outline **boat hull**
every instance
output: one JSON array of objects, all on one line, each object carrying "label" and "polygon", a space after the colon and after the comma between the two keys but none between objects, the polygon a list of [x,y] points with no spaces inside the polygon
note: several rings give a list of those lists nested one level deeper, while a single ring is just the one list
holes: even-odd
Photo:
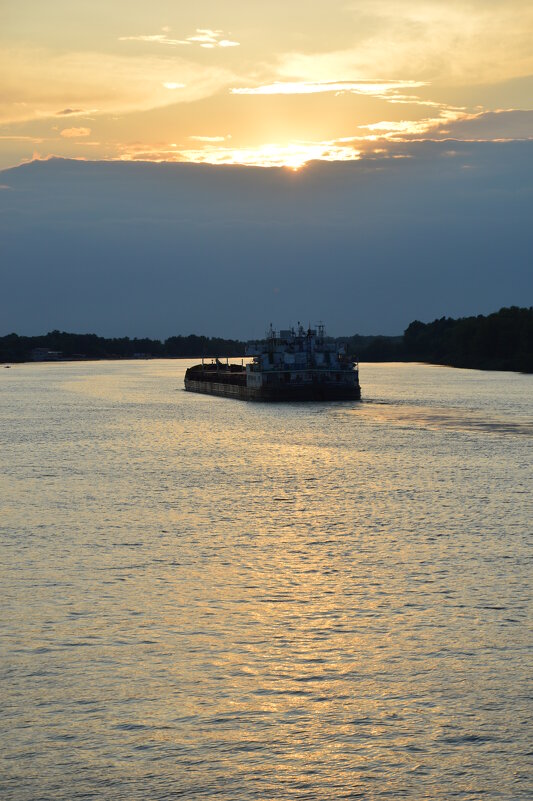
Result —
[{"label": "boat hull", "polygon": [[359,385],[343,386],[338,384],[318,382],[305,385],[283,386],[266,386],[254,388],[245,385],[226,382],[204,381],[185,378],[185,390],[192,392],[221,396],[240,400],[266,402],[311,401],[356,401],[362,399]]}]

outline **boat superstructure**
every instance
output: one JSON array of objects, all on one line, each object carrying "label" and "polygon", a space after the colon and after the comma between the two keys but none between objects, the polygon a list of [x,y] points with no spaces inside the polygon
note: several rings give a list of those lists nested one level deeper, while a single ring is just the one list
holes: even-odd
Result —
[{"label": "boat superstructure", "polygon": [[185,388],[190,391],[209,393],[248,400],[272,401],[305,400],[359,400],[361,396],[357,364],[336,341],[326,336],[323,324],[306,329],[299,323],[297,327],[277,332],[271,326],[265,339],[247,343],[246,354],[252,360],[245,365],[224,364],[217,359],[209,364],[203,362],[187,370],[185,378]]}]

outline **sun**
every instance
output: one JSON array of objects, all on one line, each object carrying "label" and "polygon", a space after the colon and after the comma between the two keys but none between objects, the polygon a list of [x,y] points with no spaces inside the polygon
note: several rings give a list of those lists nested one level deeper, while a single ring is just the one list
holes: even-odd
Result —
[{"label": "sun", "polygon": [[255,147],[239,148],[218,147],[216,146],[199,149],[181,151],[180,155],[184,160],[214,164],[221,164],[265,167],[284,167],[294,171],[300,170],[309,162],[316,160],[338,161],[357,160],[361,152],[350,146],[336,144],[332,142],[323,142],[315,143],[297,142],[286,144],[269,143]]}]

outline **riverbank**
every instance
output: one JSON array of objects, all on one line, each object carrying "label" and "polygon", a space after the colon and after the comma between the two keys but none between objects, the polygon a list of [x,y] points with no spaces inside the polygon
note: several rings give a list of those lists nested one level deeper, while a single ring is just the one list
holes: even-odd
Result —
[{"label": "riverbank", "polygon": [[[489,315],[456,319],[444,317],[429,323],[413,321],[400,336],[368,336],[356,335],[333,338],[345,344],[348,352],[361,362],[418,362],[462,368],[533,373],[533,308],[509,307]],[[20,336],[14,333],[0,338],[0,363],[55,361],[112,360],[163,358],[239,358],[245,355],[246,341],[197,335],[173,336],[163,340],[144,338],[107,338],[92,334],[75,334],[56,330],[40,336]]]}]

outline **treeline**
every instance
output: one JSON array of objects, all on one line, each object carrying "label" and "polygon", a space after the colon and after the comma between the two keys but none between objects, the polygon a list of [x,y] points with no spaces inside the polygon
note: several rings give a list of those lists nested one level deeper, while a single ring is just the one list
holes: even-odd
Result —
[{"label": "treeline", "polygon": [[468,368],[533,372],[533,307],[526,308],[510,307],[489,315],[456,319],[442,318],[426,324],[414,320],[404,332],[403,345],[407,358],[433,363]]},{"label": "treeline", "polygon": [[[336,340],[347,344],[348,351],[361,361],[418,361],[469,368],[533,372],[533,308],[509,307],[489,315],[455,319],[443,317],[430,323],[412,322],[400,337],[354,335]],[[44,348],[61,353],[64,358],[119,359],[145,356],[162,358],[241,357],[245,354],[245,343],[237,340],[192,335],[171,337],[163,341],[144,338],[106,338],[91,334],[76,334],[54,331],[43,336],[27,337],[11,334],[0,338],[0,362],[16,362],[31,361],[35,348]]]},{"label": "treeline", "polygon": [[367,337],[355,336],[346,339],[349,351],[361,361],[418,361],[466,368],[533,372],[533,308],[509,307],[489,315],[456,319],[443,317],[430,323],[412,322],[401,337]]},{"label": "treeline", "polygon": [[339,341],[345,344],[348,352],[361,361],[372,362],[397,361],[408,361],[403,342],[403,336],[388,337],[380,335],[376,336],[369,336],[353,335],[355,336],[341,338]]},{"label": "treeline", "polygon": [[45,335],[29,337],[12,334],[0,338],[0,362],[17,362],[32,361],[34,349],[43,348],[61,353],[64,358],[71,359],[85,358],[90,359],[119,359],[139,357],[173,357],[192,358],[226,356],[239,357],[244,355],[245,344],[236,340],[191,335],[187,336],[173,336],[164,341],[142,338],[106,338],[91,334],[75,334],[57,331],[53,331]]}]

